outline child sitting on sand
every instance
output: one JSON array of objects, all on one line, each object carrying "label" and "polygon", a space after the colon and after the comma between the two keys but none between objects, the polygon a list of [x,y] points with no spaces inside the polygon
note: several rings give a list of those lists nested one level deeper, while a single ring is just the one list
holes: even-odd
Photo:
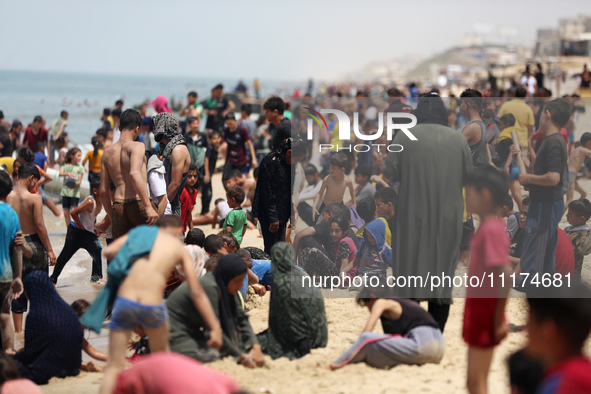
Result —
[{"label": "child sitting on sand", "polygon": [[265,263],[257,264],[257,273],[253,269],[253,262],[249,252],[244,249],[238,249],[235,253],[244,260],[247,266],[247,274],[244,281],[243,287],[239,290],[244,300],[246,300],[248,286],[251,286],[255,292],[261,297],[266,294],[266,286],[260,281],[264,280],[270,286],[271,270],[271,261],[268,261],[268,264]]},{"label": "child sitting on sand", "polygon": [[588,221],[591,216],[591,202],[586,199],[580,199],[571,202],[568,206],[568,212],[566,218],[570,225],[564,229],[571,240],[574,249],[575,263],[575,278],[580,279],[582,271],[584,256],[591,254],[591,230],[587,224]]},{"label": "child sitting on sand", "polygon": [[[86,338],[83,338],[82,345],[82,350],[86,353],[91,357],[99,361],[107,362],[108,355],[96,349],[88,342]],[[83,314],[84,314],[90,305],[89,302],[83,299],[78,299],[71,304],[71,306],[74,310],[79,319]],[[96,366],[92,360],[87,363],[82,362],[81,367],[83,371],[93,372],[98,371],[103,371]],[[82,327],[84,331],[86,328],[83,324]]]},{"label": "child sitting on sand", "polygon": [[[497,278],[501,275],[510,275],[509,252],[510,245],[504,221],[497,217],[497,212],[508,192],[508,184],[503,175],[496,168],[486,165],[471,175],[466,182],[466,210],[480,216],[481,224],[478,230],[471,239],[470,246],[471,263],[469,269],[469,277],[482,277],[490,274]],[[507,334],[507,326],[504,319],[504,313],[509,286],[498,286],[502,283],[500,279],[492,284],[484,285],[480,288],[468,287],[465,308],[463,328],[463,337],[468,346],[468,371],[467,386],[470,393],[487,393],[487,378],[494,349]]]},{"label": "child sitting on sand", "polygon": [[[356,236],[359,242],[360,246],[364,243],[364,230],[367,225],[376,218],[377,212],[377,208],[376,203],[373,197],[366,197],[358,202],[356,209],[358,214],[360,218],[364,220],[365,224],[356,232]],[[377,219],[383,221],[386,226],[385,241],[388,246],[391,246],[391,234],[389,226],[386,219],[380,215]]]},{"label": "child sitting on sand", "polygon": [[[344,153],[340,152],[332,155],[329,162],[330,164],[330,174],[323,180],[322,187],[315,199],[313,207],[314,211],[313,219],[316,220],[320,212],[322,212],[324,207],[332,203],[343,203],[345,190],[348,189],[351,197],[352,205],[356,205],[356,199],[352,181],[345,173],[345,169],[349,163],[347,157]],[[322,197],[322,203],[318,209],[319,203]]]},{"label": "child sitting on sand", "polygon": [[[357,303],[368,308],[370,316],[360,338],[346,351],[330,364],[330,369],[335,370],[351,363],[364,362],[371,366],[378,368],[390,368],[400,364],[420,365],[427,363],[439,363],[444,353],[444,342],[442,334],[437,323],[430,314],[426,311],[415,301],[389,297],[385,281],[382,287],[366,287],[358,294]],[[379,318],[385,334],[373,332]]]},{"label": "child sitting on sand", "polygon": [[197,228],[192,228],[187,234],[184,241],[186,246],[187,245],[196,245],[202,248],[204,247],[205,236],[203,231],[201,229]]},{"label": "child sitting on sand", "polygon": [[223,242],[224,248],[225,249],[227,253],[235,253],[239,248],[240,247],[237,240],[231,232],[227,230],[223,230],[218,233],[218,234],[221,238]]},{"label": "child sitting on sand", "polygon": [[[193,271],[193,262],[178,238],[157,227],[140,226],[131,230],[128,234],[117,239],[105,249],[105,256],[112,260],[108,268],[109,280],[95,301],[80,320],[84,325],[96,332],[100,332],[106,310],[113,306],[109,337],[109,357],[101,387],[101,393],[108,394],[112,393],[118,374],[124,369],[126,348],[133,330],[139,325],[148,334],[151,352],[169,351],[168,315],[163,300],[163,294],[167,279],[176,265],[181,263],[185,272]],[[222,343],[222,335],[220,326],[212,307],[196,276],[188,275],[186,281],[189,287],[188,296],[210,330],[208,345],[219,350]]]},{"label": "child sitting on sand", "polygon": [[353,277],[357,270],[353,263],[357,252],[357,248],[353,240],[347,236],[349,229],[348,219],[343,214],[330,219],[330,233],[334,246],[334,253],[330,254],[334,256],[334,260],[331,259],[320,250],[314,247],[304,249],[300,257],[301,265],[304,270],[311,276],[341,276],[342,273]]},{"label": "child sitting on sand", "polygon": [[392,249],[385,243],[385,232],[387,227],[383,220],[379,219],[375,219],[366,226],[364,230],[364,241],[357,253],[354,261],[352,265],[357,268],[357,276],[372,276],[385,277],[387,268],[392,259]]},{"label": "child sitting on sand", "polygon": [[241,206],[241,202],[244,201],[245,193],[243,189],[239,186],[232,186],[227,192],[227,200],[229,207],[233,209],[228,213],[225,221],[224,222],[224,228],[232,233],[236,239],[239,245],[242,243],[243,236],[246,231],[247,218],[247,214]]}]

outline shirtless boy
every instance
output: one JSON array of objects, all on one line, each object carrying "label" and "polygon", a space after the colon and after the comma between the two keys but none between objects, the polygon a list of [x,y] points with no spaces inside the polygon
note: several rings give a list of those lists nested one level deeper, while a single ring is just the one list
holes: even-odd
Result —
[{"label": "shirtless boy", "polygon": [[248,178],[242,173],[238,170],[231,170],[223,180],[224,189],[228,190],[235,186],[239,186],[244,190],[246,198],[241,204],[241,207],[244,208],[252,206],[252,201],[255,189],[256,189],[256,182],[254,179]]},{"label": "shirtless boy", "polygon": [[[118,239],[105,249],[105,257],[112,261],[111,265],[130,266],[128,274],[122,278],[113,307],[109,338],[109,355],[100,393],[112,393],[118,375],[126,366],[125,358],[131,334],[138,325],[148,334],[151,352],[170,351],[168,317],[163,298],[164,290],[171,271],[178,265],[182,265],[184,272],[193,272],[193,260],[176,235],[171,234],[176,230],[172,227],[161,228],[155,227],[141,226],[132,230],[129,234]],[[211,332],[208,345],[219,350],[222,344],[221,328],[207,296],[203,290],[196,275],[188,275],[186,279],[191,290],[191,298],[195,306],[210,327]],[[132,261],[131,260],[145,248],[149,253]],[[86,320],[94,304],[82,318],[82,323],[88,327]]]},{"label": "shirtless boy", "polygon": [[[23,258],[22,276],[23,280],[27,274],[34,270],[41,270],[48,271],[48,259],[51,266],[56,265],[56,258],[49,240],[43,217],[43,203],[40,195],[31,193],[41,177],[37,166],[32,163],[23,163],[18,170],[18,179],[13,190],[7,197],[7,201],[13,209],[17,212],[21,228],[28,246],[32,249],[34,255],[30,258]],[[12,301],[12,308],[15,332],[20,334],[22,327],[23,313],[27,311],[27,298],[23,293],[19,298]]]},{"label": "shirtless boy", "polygon": [[[329,160],[330,166],[330,174],[324,179],[321,190],[319,192],[314,201],[314,221],[316,218],[326,205],[333,203],[343,203],[345,190],[348,188],[352,201],[352,205],[356,205],[355,193],[351,179],[345,175],[345,168],[348,162],[347,156],[343,153],[340,152],[333,155]],[[318,209],[316,208],[323,195],[324,195],[322,205]]]},{"label": "shirtless boy", "polygon": [[575,190],[580,193],[582,199],[586,198],[586,192],[580,187],[576,181],[576,177],[581,168],[586,157],[591,156],[591,133],[586,132],[581,137],[580,142],[580,146],[573,149],[569,156],[568,160],[569,182],[569,187],[566,193],[565,211],[573,200]]},{"label": "shirtless boy", "polygon": [[[112,222],[112,231],[114,239],[126,234],[129,230],[142,224],[154,224],[159,217],[154,204],[150,200],[147,188],[146,160],[144,152],[144,144],[140,142],[135,142],[142,124],[142,119],[137,111],[132,109],[127,109],[121,114],[120,121],[121,137],[117,142],[103,152],[101,186],[100,190],[102,203],[106,213],[106,218],[99,231],[105,231]],[[114,201],[112,205],[108,187],[112,181],[115,186]]]}]

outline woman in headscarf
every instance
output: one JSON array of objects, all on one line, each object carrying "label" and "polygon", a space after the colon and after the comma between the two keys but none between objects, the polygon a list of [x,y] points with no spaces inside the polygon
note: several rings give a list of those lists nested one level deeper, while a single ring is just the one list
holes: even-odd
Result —
[{"label": "woman in headscarf", "polygon": [[233,356],[239,363],[249,367],[262,366],[264,362],[261,349],[249,323],[248,317],[244,312],[237,294],[242,286],[247,272],[247,266],[243,259],[235,254],[229,254],[221,257],[213,271],[205,274],[200,280],[202,287],[207,294],[215,313],[221,324],[223,335],[223,344],[219,352],[206,345],[209,334],[208,327],[192,303],[190,290],[185,282],[169,296],[166,304],[169,313],[170,329],[170,340],[171,350],[204,362],[211,362],[226,356]]},{"label": "woman in headscarf", "polygon": [[311,349],[325,347],[328,339],[327,323],[322,295],[319,289],[315,287],[303,287],[302,278],[306,274],[294,266],[295,257],[292,246],[283,241],[273,246],[271,253],[272,263],[272,286],[269,315],[269,328],[256,336],[262,347],[263,353],[270,355],[273,359],[284,357],[291,359],[297,359],[309,353]]},{"label": "woman in headscarf", "polygon": [[[472,172],[472,160],[469,146],[462,134],[447,126],[447,113],[441,98],[434,93],[420,96],[417,108],[413,113],[417,118],[417,125],[410,130],[417,140],[412,142],[405,133],[398,132],[392,142],[403,146],[401,153],[388,153],[383,175],[391,182],[400,182],[395,208],[392,232],[393,275],[407,277],[420,276],[426,281],[429,275],[442,275],[453,276],[458,260],[462,230],[463,208],[462,186],[467,175]],[[429,310],[443,331],[449,312],[451,301],[451,286],[441,286],[432,290],[418,287],[398,288],[398,297],[429,301]]]},{"label": "woman in headscarf", "polygon": [[172,113],[173,111],[168,106],[168,100],[164,95],[160,95],[156,97],[152,103],[152,105],[156,111],[157,113],[161,113],[165,112],[168,113]]},{"label": "woman in headscarf", "polygon": [[78,376],[81,366],[81,350],[83,338],[83,330],[74,310],[59,296],[46,272],[37,270],[28,274],[24,279],[24,288],[30,302],[30,309],[26,319],[25,334],[25,348],[15,355],[20,375],[24,378],[29,379],[38,384],[46,384],[50,378],[57,377]]}]

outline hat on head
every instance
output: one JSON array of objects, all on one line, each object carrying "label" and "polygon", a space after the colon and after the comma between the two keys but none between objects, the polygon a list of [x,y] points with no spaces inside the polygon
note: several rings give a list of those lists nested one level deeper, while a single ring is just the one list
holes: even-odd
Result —
[{"label": "hat on head", "polygon": [[178,133],[178,123],[176,117],[170,113],[164,112],[160,113],[153,117],[154,127],[154,137],[156,142],[160,142],[163,138],[170,140],[175,137]]}]

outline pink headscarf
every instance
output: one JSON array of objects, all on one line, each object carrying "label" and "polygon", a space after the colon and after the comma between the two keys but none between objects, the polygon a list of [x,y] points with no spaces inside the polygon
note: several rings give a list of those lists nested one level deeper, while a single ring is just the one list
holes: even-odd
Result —
[{"label": "pink headscarf", "polygon": [[173,111],[168,106],[168,102],[167,98],[163,95],[161,95],[156,97],[152,103],[152,105],[157,112],[158,113],[164,113],[162,112],[172,113]]},{"label": "pink headscarf", "polygon": [[179,354],[168,352],[159,352],[142,357],[140,361],[119,375],[113,394],[130,394],[134,393],[159,394],[193,393],[208,394],[227,394],[239,392],[238,385],[233,379],[222,373],[206,367],[200,362]]}]

